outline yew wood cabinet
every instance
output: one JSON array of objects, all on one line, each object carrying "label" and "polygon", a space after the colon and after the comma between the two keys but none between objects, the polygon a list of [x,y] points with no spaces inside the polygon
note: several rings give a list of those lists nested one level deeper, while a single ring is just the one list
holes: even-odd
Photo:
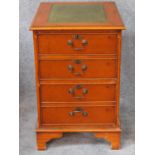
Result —
[{"label": "yew wood cabinet", "polygon": [[120,139],[121,131],[119,119],[120,78],[121,52],[122,32],[125,28],[119,14],[116,6],[114,2],[90,3],[48,3],[41,3],[38,9],[30,28],[33,32],[35,61],[36,79],[37,107],[38,117],[36,133],[38,150],[42,150],[46,149],[46,143],[53,139],[62,137],[64,132],[92,132],[98,138],[103,138],[110,142],[112,146],[112,149],[120,149]]}]

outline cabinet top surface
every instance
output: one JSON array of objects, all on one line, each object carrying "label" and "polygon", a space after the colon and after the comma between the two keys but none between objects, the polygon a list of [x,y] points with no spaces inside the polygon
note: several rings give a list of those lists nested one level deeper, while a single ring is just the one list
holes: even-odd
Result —
[{"label": "cabinet top surface", "polygon": [[126,28],[125,27],[122,21],[116,6],[114,2],[95,2],[67,3],[57,3],[46,2],[42,3],[41,3],[38,9],[30,27],[30,30],[62,30],[62,29],[66,30],[73,29],[71,30],[82,29],[114,29],[118,29],[122,30]]}]

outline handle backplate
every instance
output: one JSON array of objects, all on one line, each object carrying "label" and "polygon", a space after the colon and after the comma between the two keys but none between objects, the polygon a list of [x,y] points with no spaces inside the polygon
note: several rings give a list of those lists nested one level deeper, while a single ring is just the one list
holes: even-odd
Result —
[{"label": "handle backplate", "polygon": [[[76,34],[74,35],[73,35],[72,39],[68,40],[67,43],[69,46],[73,47],[73,50],[78,51],[84,50],[84,48],[88,43],[89,42],[85,39],[83,39],[82,38],[84,37],[80,36],[82,35]],[[72,40],[77,40],[77,39],[82,39],[82,40],[81,41],[81,47],[75,47],[74,41]]]}]

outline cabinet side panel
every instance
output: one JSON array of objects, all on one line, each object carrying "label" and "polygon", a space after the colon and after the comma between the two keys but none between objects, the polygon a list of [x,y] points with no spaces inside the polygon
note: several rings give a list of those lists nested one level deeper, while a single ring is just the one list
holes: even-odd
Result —
[{"label": "cabinet side panel", "polygon": [[33,35],[34,49],[34,56],[35,70],[36,85],[36,89],[37,103],[37,127],[40,127],[40,88],[39,79],[39,75],[38,60],[38,39],[37,32],[35,31],[33,31]]},{"label": "cabinet side panel", "polygon": [[120,126],[120,115],[119,117],[120,109],[120,80],[121,66],[121,52],[122,38],[122,32],[120,31],[117,36],[118,36],[117,39],[118,37],[117,52],[117,61],[118,59],[117,64],[117,77],[116,92],[116,104],[117,104],[116,108],[117,120],[116,124],[119,126]]}]

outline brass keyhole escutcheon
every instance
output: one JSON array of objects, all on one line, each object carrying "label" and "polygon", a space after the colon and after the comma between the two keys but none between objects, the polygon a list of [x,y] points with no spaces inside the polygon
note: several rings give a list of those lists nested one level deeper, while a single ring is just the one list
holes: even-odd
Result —
[{"label": "brass keyhole escutcheon", "polygon": [[77,64],[81,64],[81,60],[78,59],[73,61],[75,62],[73,63]]},{"label": "brass keyhole escutcheon", "polygon": [[73,39],[81,39],[82,37],[82,36],[78,34],[74,34],[76,35],[73,35]]}]

